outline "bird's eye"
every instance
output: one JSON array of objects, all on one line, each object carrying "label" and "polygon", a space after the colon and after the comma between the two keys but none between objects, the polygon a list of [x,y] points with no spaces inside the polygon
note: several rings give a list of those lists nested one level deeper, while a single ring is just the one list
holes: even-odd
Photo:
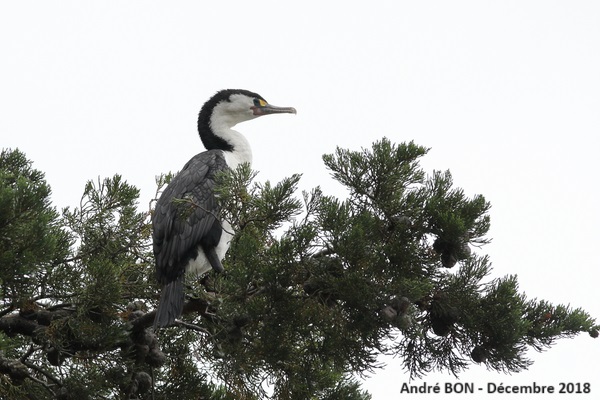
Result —
[{"label": "bird's eye", "polygon": [[261,99],[254,99],[254,105],[257,107],[263,107],[267,104],[266,101],[265,101]]}]

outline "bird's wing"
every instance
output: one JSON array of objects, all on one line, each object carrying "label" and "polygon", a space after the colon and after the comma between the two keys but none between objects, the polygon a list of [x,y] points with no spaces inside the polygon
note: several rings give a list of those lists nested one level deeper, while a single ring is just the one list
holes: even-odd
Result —
[{"label": "bird's wing", "polygon": [[184,273],[187,263],[198,255],[198,245],[210,249],[217,245],[221,236],[222,228],[218,218],[220,210],[214,191],[216,174],[228,168],[221,151],[206,151],[193,157],[173,179],[168,185],[157,202],[152,219],[153,227],[153,248],[155,256],[157,277],[162,284],[174,281]]}]

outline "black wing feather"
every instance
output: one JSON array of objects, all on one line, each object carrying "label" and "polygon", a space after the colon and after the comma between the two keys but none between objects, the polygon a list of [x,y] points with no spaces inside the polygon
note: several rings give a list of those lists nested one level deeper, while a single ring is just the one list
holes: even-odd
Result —
[{"label": "black wing feather", "polygon": [[194,156],[172,180],[162,194],[156,205],[152,220],[153,226],[153,248],[156,261],[157,276],[160,282],[165,284],[176,279],[185,272],[185,267],[189,261],[197,256],[197,249],[200,244],[206,248],[215,247],[219,242],[222,230],[221,224],[218,219],[220,209],[214,191],[216,174],[228,168],[221,151],[214,150],[204,152]]},{"label": "black wing feather", "polygon": [[[219,242],[222,232],[222,227],[218,218],[220,210],[214,191],[216,174],[228,168],[221,150],[210,150],[194,156],[172,180],[165,189],[157,202],[152,219],[153,229],[153,248],[155,257],[157,278],[164,286],[155,323],[163,327],[180,315],[183,304],[183,288],[182,281],[186,266],[190,260],[198,257],[198,247],[202,246],[213,268],[220,268],[220,262],[213,251]],[[214,261],[216,257],[217,266]]]}]

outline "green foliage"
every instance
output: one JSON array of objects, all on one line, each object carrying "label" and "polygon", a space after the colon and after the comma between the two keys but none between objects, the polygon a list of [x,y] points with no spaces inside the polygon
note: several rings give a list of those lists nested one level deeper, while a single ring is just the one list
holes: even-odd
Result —
[{"label": "green foliage", "polygon": [[319,397],[320,399],[325,400],[370,400],[371,396],[367,392],[360,389],[360,385],[358,382],[351,380],[341,380],[335,385],[325,391]]},{"label": "green foliage", "polygon": [[76,270],[79,277],[78,287],[74,288],[77,300],[83,303],[83,307],[88,310],[96,309],[102,314],[116,303],[126,304],[128,299],[144,296],[147,289],[141,288],[140,284],[152,282],[152,276],[147,274],[147,269],[152,263],[152,259],[148,252],[149,248],[148,237],[150,233],[150,227],[146,220],[148,214],[137,210],[138,189],[125,182],[117,175],[112,178],[87,183],[79,207],[72,210],[66,209],[63,213],[66,224],[80,244],[75,254],[75,260],[70,266]]},{"label": "green foliage", "polygon": [[[154,277],[148,211],[138,211],[139,191],[118,176],[86,184],[79,206],[59,213],[49,204],[50,187],[20,151],[3,151],[0,160],[0,346],[0,398],[81,399],[93,398],[130,399],[204,398],[217,400],[274,398],[279,399],[366,400],[370,398],[350,376],[375,370],[379,353],[396,354],[413,378],[437,369],[458,373],[475,361],[502,372],[518,372],[530,364],[525,351],[546,349],[558,339],[586,332],[597,336],[598,326],[584,310],[528,298],[519,290],[516,276],[490,279],[490,259],[471,251],[488,243],[489,203],[480,195],[467,197],[462,189],[453,186],[451,173],[435,171],[427,176],[418,163],[428,150],[411,142],[398,145],[384,139],[361,151],[339,150],[323,157],[326,165],[349,192],[346,200],[328,196],[319,187],[296,196],[300,175],[294,175],[277,183],[257,183],[256,174],[247,165],[220,176],[219,199],[235,233],[225,261],[225,274],[186,278],[189,298],[182,321],[155,334],[149,328],[159,292]],[[173,176],[169,174],[157,178],[157,195]]]},{"label": "green foliage", "polygon": [[4,304],[12,308],[20,307],[26,301],[37,296],[45,296],[47,291],[54,291],[53,268],[66,256],[71,240],[70,235],[59,225],[59,215],[50,205],[50,187],[45,183],[43,173],[31,168],[31,164],[20,151],[3,150],[0,156],[0,266],[0,295]]}]

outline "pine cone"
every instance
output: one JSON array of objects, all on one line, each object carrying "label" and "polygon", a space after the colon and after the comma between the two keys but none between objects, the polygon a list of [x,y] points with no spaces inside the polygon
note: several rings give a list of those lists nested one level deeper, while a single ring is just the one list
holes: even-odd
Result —
[{"label": "pine cone", "polygon": [[485,349],[481,346],[477,346],[475,347],[474,347],[471,353],[471,358],[477,363],[481,363],[486,361],[487,359],[487,353]]}]

